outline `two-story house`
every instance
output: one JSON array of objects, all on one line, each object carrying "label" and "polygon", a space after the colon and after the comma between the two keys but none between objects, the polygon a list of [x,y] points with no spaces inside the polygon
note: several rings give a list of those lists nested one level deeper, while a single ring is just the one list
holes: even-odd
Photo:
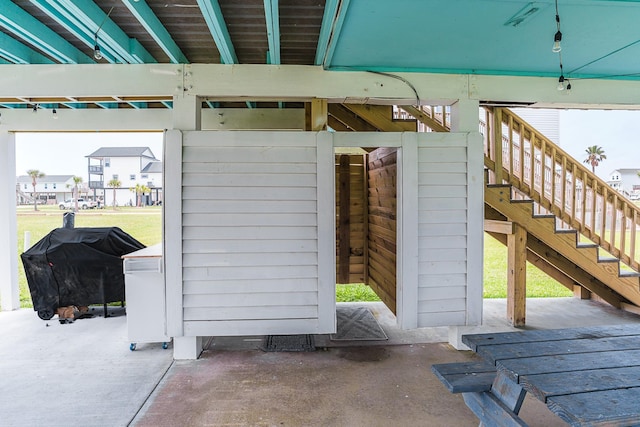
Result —
[{"label": "two-story house", "polygon": [[[138,185],[149,187],[149,191],[144,193],[141,202],[144,206],[161,203],[162,199],[162,162],[155,157],[149,147],[102,147],[87,156],[88,160],[89,187],[96,198],[103,197],[105,205],[110,206],[115,202],[117,206],[136,205],[136,194],[133,190]],[[120,183],[114,187],[109,183]]]},{"label": "two-story house", "polygon": [[640,172],[640,168],[627,168],[623,169],[619,169],[615,170],[609,174],[608,184],[626,197],[633,200],[640,199],[640,176],[637,174]]},{"label": "two-story house", "polygon": [[[46,175],[36,180],[35,195],[41,204],[57,204],[73,196],[73,193],[75,184],[73,179],[74,175]],[[34,190],[31,176],[27,175],[17,176],[16,200],[17,204],[33,204]],[[82,195],[82,188],[79,189]]]}]

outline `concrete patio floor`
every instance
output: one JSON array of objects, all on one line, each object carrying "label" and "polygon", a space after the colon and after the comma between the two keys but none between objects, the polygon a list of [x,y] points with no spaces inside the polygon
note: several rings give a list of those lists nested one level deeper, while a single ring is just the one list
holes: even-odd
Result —
[{"label": "concrete patio floor", "polygon": [[[478,422],[459,396],[450,394],[430,372],[431,364],[468,360],[476,356],[471,352],[457,351],[447,344],[448,328],[425,328],[413,331],[398,331],[393,315],[380,303],[367,303],[389,337],[389,341],[355,342],[335,342],[324,336],[316,336],[318,351],[305,353],[274,353],[261,351],[262,337],[213,338],[200,359],[193,361],[173,361],[171,348],[163,350],[160,343],[138,344],[138,350],[131,353],[126,335],[126,319],[121,309],[111,309],[113,317],[103,318],[101,308],[95,310],[96,318],[78,320],[72,324],[60,324],[55,318],[45,323],[31,310],[0,312],[0,425],[7,426],[302,426],[477,426]],[[593,301],[564,299],[529,299],[527,325],[532,329],[640,322],[640,316],[619,311]],[[532,426],[560,426],[565,424],[534,398],[526,397],[520,416]],[[468,332],[513,330],[505,323],[505,300],[485,300],[485,325]]]}]

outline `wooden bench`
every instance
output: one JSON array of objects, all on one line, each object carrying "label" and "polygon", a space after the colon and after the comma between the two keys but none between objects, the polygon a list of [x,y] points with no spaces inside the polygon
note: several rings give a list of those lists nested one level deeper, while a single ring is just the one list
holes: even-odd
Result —
[{"label": "wooden bench", "polygon": [[436,376],[447,388],[452,393],[483,392],[490,391],[494,380],[496,376],[496,368],[488,363],[480,361],[468,362],[440,364],[432,365],[432,371]]},{"label": "wooden bench", "polygon": [[[482,426],[498,425],[503,426],[526,427],[526,423],[517,415],[524,398],[524,392],[521,388],[514,389],[498,379],[496,367],[488,363],[480,361],[469,362],[440,364],[432,365],[432,371],[451,393],[461,393],[466,404],[478,417]],[[495,386],[498,392],[494,394],[492,390]]]}]

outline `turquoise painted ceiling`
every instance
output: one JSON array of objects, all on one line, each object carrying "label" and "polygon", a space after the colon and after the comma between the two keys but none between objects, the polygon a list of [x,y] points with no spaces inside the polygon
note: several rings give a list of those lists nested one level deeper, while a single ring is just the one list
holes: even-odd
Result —
[{"label": "turquoise painted ceiling", "polygon": [[381,1],[362,0],[351,0],[336,38],[324,59],[325,66],[337,69],[341,67],[385,71],[415,71],[510,75],[559,76],[561,55],[565,77],[596,76],[606,78],[636,78],[640,76],[640,3],[633,1],[558,0],[558,8],[562,38],[560,55],[551,51],[556,31],[556,10],[554,1],[479,0],[422,1],[408,0]]},{"label": "turquoise painted ceiling", "polygon": [[[332,70],[358,70],[540,76],[560,76],[561,72],[567,78],[640,79],[640,0],[557,0],[562,37],[560,53],[551,52],[556,29],[556,0],[133,0],[0,0],[0,64],[149,63],[194,63],[316,65]],[[112,108],[123,104],[107,102],[97,105],[102,108]],[[128,107],[145,108],[152,104],[128,103]],[[66,102],[63,107],[80,108],[81,104]],[[2,100],[1,105],[10,106],[13,100]],[[96,44],[102,57],[94,57]],[[169,107],[165,101],[157,106]]]}]

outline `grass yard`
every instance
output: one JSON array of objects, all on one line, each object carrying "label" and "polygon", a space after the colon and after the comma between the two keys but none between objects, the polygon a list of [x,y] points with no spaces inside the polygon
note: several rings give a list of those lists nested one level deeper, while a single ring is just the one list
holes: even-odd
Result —
[{"label": "grass yard", "polygon": [[[147,246],[161,242],[162,211],[160,207],[122,207],[114,211],[110,208],[98,210],[81,211],[75,214],[75,227],[94,227],[117,226]],[[64,211],[60,211],[57,206],[39,206],[39,212],[34,212],[32,206],[19,206],[17,222],[18,230],[18,253],[23,253],[25,230],[31,233],[31,245],[36,243],[52,230],[61,226]],[[506,298],[507,251],[505,246],[489,236],[485,234],[484,283],[484,298]],[[563,297],[573,295],[570,291],[528,263],[527,270],[527,297]],[[367,286],[362,284],[336,285],[336,297],[338,302],[379,301],[379,297]],[[21,260],[18,258],[19,266],[18,276],[20,289],[21,307],[32,307],[28,287]]]},{"label": "grass yard", "polygon": [[[507,268],[507,248],[489,235],[485,233],[484,264],[484,298],[506,298]],[[571,291],[538,269],[527,262],[527,297],[567,297],[573,295]]]}]

